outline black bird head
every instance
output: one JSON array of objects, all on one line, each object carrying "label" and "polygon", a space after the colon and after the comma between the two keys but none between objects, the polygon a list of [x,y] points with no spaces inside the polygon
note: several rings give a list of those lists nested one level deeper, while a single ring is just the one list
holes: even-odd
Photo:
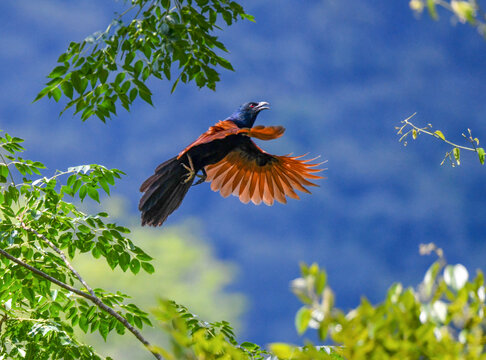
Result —
[{"label": "black bird head", "polygon": [[266,109],[270,108],[268,102],[248,102],[241,105],[227,120],[232,120],[238,127],[243,128],[251,128],[253,125],[259,112]]}]

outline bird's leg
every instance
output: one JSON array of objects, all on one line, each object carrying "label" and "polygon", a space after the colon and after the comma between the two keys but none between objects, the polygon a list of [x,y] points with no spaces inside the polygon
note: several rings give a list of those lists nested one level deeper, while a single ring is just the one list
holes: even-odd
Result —
[{"label": "bird's leg", "polygon": [[204,168],[201,169],[202,175],[196,174],[195,175],[200,178],[194,185],[193,183],[193,186],[198,185],[204,182],[207,178],[207,174]]},{"label": "bird's leg", "polygon": [[192,159],[189,154],[187,154],[188,162],[189,162],[189,166],[183,163],[182,162],[182,166],[189,172],[186,175],[185,180],[184,178],[183,183],[187,183],[192,180],[193,180],[196,175],[193,164]]},{"label": "bird's leg", "polygon": [[206,180],[207,176],[207,174],[204,168],[202,170],[201,168],[202,174],[202,175],[197,174],[197,172],[195,171],[192,159],[189,154],[187,154],[189,165],[189,166],[183,163],[182,164],[183,167],[188,170],[188,172],[185,176],[183,183],[186,183],[194,179],[194,177],[199,177],[200,179],[193,185],[198,185],[202,183]]}]

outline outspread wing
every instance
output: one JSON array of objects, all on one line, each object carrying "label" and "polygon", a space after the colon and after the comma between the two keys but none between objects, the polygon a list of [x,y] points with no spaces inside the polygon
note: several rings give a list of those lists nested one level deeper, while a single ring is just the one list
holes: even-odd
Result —
[{"label": "outspread wing", "polygon": [[271,140],[282,136],[285,130],[282,126],[271,126],[267,127],[261,126],[256,126],[252,128],[239,128],[235,123],[230,120],[219,121],[219,122],[212,126],[195,141],[178,154],[178,159],[179,158],[192,148],[196,146],[216,140],[224,138],[231,135],[242,134],[262,140]]},{"label": "outspread wing", "polygon": [[269,140],[276,139],[282,136],[285,130],[285,128],[281,126],[270,126],[266,127],[261,125],[257,126],[250,128],[244,128],[239,130],[238,133],[247,135],[247,136],[256,138],[262,140]]},{"label": "outspread wing", "polygon": [[300,199],[295,190],[310,193],[304,186],[318,186],[308,180],[323,178],[314,174],[323,170],[314,168],[323,163],[309,163],[315,159],[300,160],[305,155],[296,157],[271,155],[262,150],[249,138],[245,144],[232,151],[219,162],[213,165],[206,166],[207,177],[206,181],[211,182],[211,190],[220,192],[223,197],[227,197],[231,194],[238,197],[244,203],[251,201],[257,205],[262,202],[268,205],[273,205],[275,199],[281,203],[286,203],[286,196],[296,199]]}]

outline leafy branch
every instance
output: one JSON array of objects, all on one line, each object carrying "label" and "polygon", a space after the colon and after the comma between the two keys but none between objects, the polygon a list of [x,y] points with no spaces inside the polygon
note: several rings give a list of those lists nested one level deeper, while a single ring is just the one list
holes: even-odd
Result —
[{"label": "leafy branch", "polygon": [[[153,351],[150,344],[141,334],[138,330],[134,327],[123,317],[113,309],[105,304],[95,295],[93,291],[66,260],[66,263],[72,271],[73,271],[90,293],[90,295],[65,283],[60,281],[38,269],[9,254],[9,253],[2,249],[0,249],[0,254],[10,260],[25,268],[35,274],[65,289],[89,300],[101,309],[124,325],[129,331],[133,333],[138,340],[158,359],[162,359],[161,355],[157,352]],[[41,236],[45,242],[47,239]]]},{"label": "leafy branch", "polygon": [[[302,333],[309,328],[317,329],[319,338],[324,341],[329,337],[334,346],[315,346],[309,342],[303,347],[282,343],[271,344],[271,350],[278,358],[306,360],[369,359],[435,358],[448,357],[456,359],[478,359],[484,357],[485,323],[485,298],[484,275],[479,270],[474,278],[470,276],[468,270],[461,264],[450,265],[446,263],[443,251],[434,244],[420,245],[420,254],[425,255],[435,253],[438,258],[428,269],[422,282],[417,288],[405,287],[399,283],[393,284],[389,289],[385,299],[377,304],[372,304],[364,297],[356,308],[344,311],[333,307],[332,303],[320,317],[313,314],[323,308],[315,305],[326,303],[326,273],[315,264],[309,266],[301,265],[302,276],[291,283],[292,290],[304,304],[296,315],[296,329]],[[304,311],[308,312],[308,316],[300,316]]]},{"label": "leafy branch", "polygon": [[161,300],[155,311],[156,318],[160,321],[162,328],[170,337],[170,351],[158,346],[154,348],[162,354],[168,359],[218,359],[222,358],[236,360],[271,360],[276,358],[270,353],[254,343],[246,342],[240,344],[236,341],[236,337],[230,324],[225,321],[213,322],[209,323],[200,319],[199,317],[189,312],[187,308],[172,301],[166,300]]},{"label": "leafy branch", "polygon": [[405,147],[407,144],[407,138],[411,135],[413,140],[416,140],[420,134],[425,134],[433,137],[451,146],[453,148],[446,152],[441,164],[442,166],[447,159],[453,167],[460,164],[461,156],[460,150],[465,150],[477,153],[480,162],[483,166],[485,162],[485,149],[479,146],[479,140],[477,137],[473,137],[471,130],[468,128],[468,134],[462,134],[466,141],[470,143],[471,147],[459,145],[447,139],[446,138],[442,131],[438,130],[432,131],[432,124],[428,124],[424,127],[419,127],[413,124],[410,120],[415,114],[402,121],[403,126],[395,128],[398,130],[397,135],[402,135],[398,141],[403,143]]},{"label": "leafy branch", "polygon": [[418,14],[421,14],[426,7],[431,18],[435,20],[439,18],[437,7],[440,7],[450,12],[452,12],[457,20],[462,23],[468,23],[472,26],[476,27],[479,33],[486,38],[486,14],[482,10],[477,0],[460,1],[456,0],[410,0],[409,4],[410,8]]},{"label": "leafy branch", "polygon": [[[42,163],[24,159],[17,155],[24,150],[21,139],[5,134],[0,139],[0,147],[10,154],[2,157],[4,161],[0,166],[0,227],[0,316],[8,316],[8,325],[2,333],[0,328],[0,350],[12,358],[30,353],[34,354],[35,337],[47,334],[56,337],[63,351],[69,351],[68,359],[99,359],[89,347],[77,344],[73,338],[73,326],[78,326],[85,332],[98,330],[105,340],[110,331],[115,330],[122,335],[128,329],[158,359],[163,359],[140,333],[143,324],[152,325],[146,313],[133,304],[125,304],[126,295],[119,292],[112,294],[90,287],[68,259],[75,257],[78,252],[90,252],[96,258],[104,257],[112,269],[118,266],[124,271],[129,270],[135,274],[142,270],[153,274],[152,258],[123,235],[130,230],[115,224],[105,223],[103,219],[108,214],[87,215],[77,209],[75,205],[63,199],[68,195],[82,200],[87,196],[99,202],[99,190],[109,194],[109,187],[124,173],[117,169],[109,169],[100,165],[84,165],[70,168],[66,171],[59,171],[51,177],[42,177],[41,171],[45,167]],[[24,178],[16,186],[12,181],[15,170]],[[35,327],[23,324],[25,313],[32,315],[28,322],[35,322]],[[78,281],[85,288],[81,291],[73,285]],[[51,290],[51,284],[59,285],[60,290]],[[67,176],[65,184],[60,181]],[[37,175],[41,175],[38,179],[31,179]]]},{"label": "leafy branch", "polygon": [[219,28],[218,24],[220,18],[229,26],[239,19],[253,20],[253,17],[245,13],[241,5],[231,0],[188,0],[184,1],[154,0],[133,0],[132,5],[114,19],[105,31],[94,33],[81,42],[72,42],[65,53],[58,58],[58,64],[48,76],[51,80],[47,82],[46,87],[40,91],[34,102],[46,96],[58,102],[64,94],[68,101],[61,114],[69,108],[74,108],[74,113],[80,113],[83,121],[94,115],[104,122],[112,116],[117,114],[117,107],[120,103],[128,111],[132,103],[138,97],[152,105],[152,91],[144,84],[152,75],[156,78],[171,81],[174,70],[173,63],[178,63],[178,75],[173,82],[172,92],[181,80],[184,84],[194,80],[199,88],[205,87],[214,90],[219,78],[218,67],[234,70],[229,61],[217,54],[217,51],[227,52],[226,47],[212,33]]}]

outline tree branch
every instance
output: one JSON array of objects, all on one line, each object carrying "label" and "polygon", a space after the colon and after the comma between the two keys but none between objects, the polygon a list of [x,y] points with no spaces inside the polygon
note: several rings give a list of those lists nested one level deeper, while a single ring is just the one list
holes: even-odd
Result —
[{"label": "tree branch", "polygon": [[[452,142],[448,140],[434,132],[434,133],[427,131],[428,127],[422,128],[420,128],[415,125],[408,120],[412,117],[410,117],[406,119],[401,122],[405,124],[397,134],[401,134],[401,130],[406,126],[408,125],[417,131],[417,134],[422,133],[432,136],[454,147],[460,148],[461,149],[470,151],[477,152],[475,148],[472,148],[459,145]],[[402,140],[407,135],[411,132],[409,131],[399,140]]]},{"label": "tree branch", "polygon": [[141,334],[138,330],[134,327],[122,316],[113,309],[105,304],[97,297],[77,289],[67,284],[60,281],[38,269],[11,255],[3,249],[0,249],[0,254],[19,265],[39,276],[63,288],[89,300],[95,304],[101,309],[122,323],[147,349],[153,354],[156,359],[161,360],[163,359],[159,353],[152,350],[152,346]]},{"label": "tree branch", "polygon": [[58,253],[66,265],[71,271],[78,279],[93,297],[97,297],[96,296],[93,290],[73,267],[67,259],[64,253],[53,243],[49,239],[43,235],[39,233],[34,229],[30,228],[21,220],[21,227],[27,231],[32,233],[45,242],[57,253]]},{"label": "tree branch", "polygon": [[[430,123],[424,127],[419,127],[408,121],[417,113],[413,113],[410,117],[400,122],[404,124],[400,127],[396,127],[397,131],[397,135],[401,135],[399,142],[406,139],[412,133],[412,140],[416,140],[419,134],[425,134],[440,140],[448,145],[452,146],[452,150],[448,151],[445,155],[441,165],[448,159],[449,159],[453,168],[455,164],[460,165],[460,149],[474,152],[478,155],[480,163],[484,166],[486,154],[484,148],[479,147],[479,138],[474,138],[470,129],[468,129],[468,136],[463,133],[462,136],[473,146],[471,147],[462,146],[448,140],[440,130],[433,131]],[[407,146],[407,141],[403,141],[403,145]]]}]

